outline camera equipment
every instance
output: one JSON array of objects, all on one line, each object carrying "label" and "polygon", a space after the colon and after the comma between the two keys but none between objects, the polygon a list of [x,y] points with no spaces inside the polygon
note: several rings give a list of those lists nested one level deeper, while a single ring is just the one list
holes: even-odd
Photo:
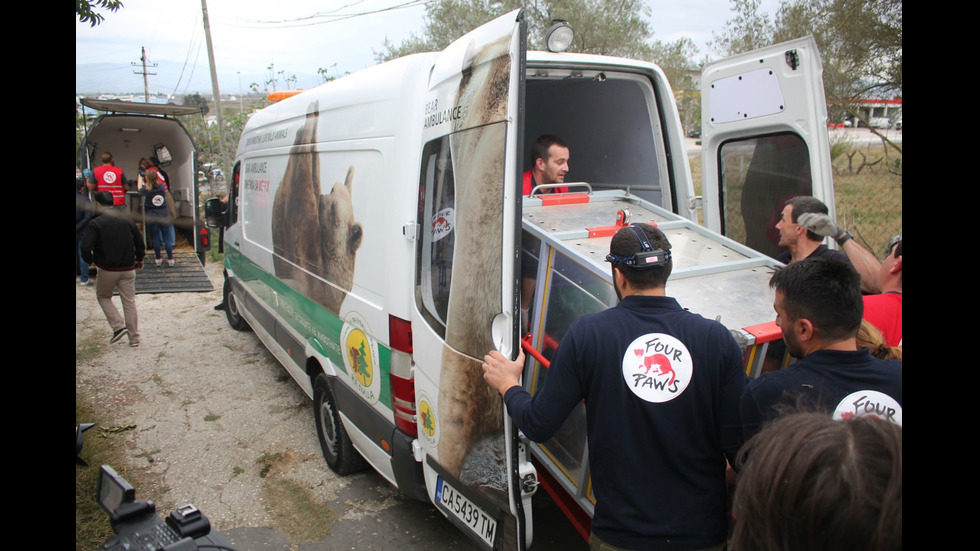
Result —
[{"label": "camera equipment", "polygon": [[138,550],[157,551],[194,551],[200,548],[209,548],[233,550],[231,545],[221,533],[211,531],[210,521],[192,504],[179,507],[171,513],[164,522],[156,514],[154,502],[135,500],[135,489],[108,465],[102,465],[99,475],[96,498],[101,507],[108,513],[116,536],[110,538],[98,549],[106,551]]}]

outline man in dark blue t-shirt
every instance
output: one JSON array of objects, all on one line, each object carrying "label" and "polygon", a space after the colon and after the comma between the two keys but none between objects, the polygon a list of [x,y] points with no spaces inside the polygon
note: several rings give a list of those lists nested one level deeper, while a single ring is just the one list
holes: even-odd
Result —
[{"label": "man in dark blue t-shirt", "polygon": [[741,351],[729,331],[719,323],[683,309],[675,299],[666,295],[665,286],[671,271],[670,244],[661,230],[647,224],[636,224],[620,229],[612,239],[606,260],[611,263],[614,286],[620,301],[614,308],[580,318],[571,325],[556,352],[542,388],[532,397],[519,383],[525,359],[522,352],[514,362],[494,350],[484,358],[484,379],[504,396],[508,412],[525,435],[537,442],[548,441],[579,402],[585,401],[590,467],[595,503],[590,544],[591,548],[639,550],[715,550],[724,548],[728,527],[726,508],[726,457],[733,461],[742,441],[737,407],[745,381]]},{"label": "man in dark blue t-shirt", "polygon": [[770,284],[775,292],[776,323],[780,328],[789,353],[799,361],[782,370],[764,374],[748,382],[740,406],[746,439],[760,430],[765,423],[786,411],[799,409],[823,411],[838,418],[866,415],[874,415],[902,424],[902,362],[897,360],[878,360],[865,348],[857,349],[856,335],[862,319],[863,305],[859,275],[850,263],[832,259],[816,258],[795,262],[775,272]]}]

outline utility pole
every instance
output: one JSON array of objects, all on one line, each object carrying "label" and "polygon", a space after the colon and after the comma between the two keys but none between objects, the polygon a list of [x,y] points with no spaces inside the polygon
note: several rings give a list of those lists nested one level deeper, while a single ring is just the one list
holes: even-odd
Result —
[{"label": "utility pole", "polygon": [[[142,74],[144,82],[144,92],[145,102],[149,104],[148,82],[147,75],[156,75],[156,73],[147,73],[147,60],[145,52],[145,47],[141,47],[141,57],[142,71],[134,71],[134,74]],[[158,65],[155,63],[150,66],[155,67]],[[135,62],[131,65],[138,65]]]},{"label": "utility pole", "polygon": [[206,0],[201,0],[204,28],[208,53],[213,92],[216,114],[216,119],[218,127],[218,138],[219,142],[218,151],[221,164],[223,170],[227,170],[231,167],[227,166],[223,136],[223,132],[224,128],[222,118],[222,112],[220,100],[220,94],[212,44]]}]

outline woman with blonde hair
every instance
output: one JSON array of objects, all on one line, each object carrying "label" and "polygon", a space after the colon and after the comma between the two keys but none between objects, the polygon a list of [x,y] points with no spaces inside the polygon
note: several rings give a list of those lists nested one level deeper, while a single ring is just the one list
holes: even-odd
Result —
[{"label": "woman with blonde hair", "polygon": [[172,267],[176,264],[173,255],[173,248],[175,240],[175,234],[168,210],[166,189],[155,171],[147,170],[145,174],[146,185],[139,190],[144,199],[147,225],[151,233],[153,247],[155,254],[155,265],[160,266],[162,262],[161,253],[161,242],[166,251],[168,265]]},{"label": "woman with blonde hair", "polygon": [[889,347],[886,342],[882,333],[876,327],[866,320],[862,320],[856,336],[856,343],[858,348],[868,347],[872,355],[879,359],[885,359],[902,360],[902,347]]}]

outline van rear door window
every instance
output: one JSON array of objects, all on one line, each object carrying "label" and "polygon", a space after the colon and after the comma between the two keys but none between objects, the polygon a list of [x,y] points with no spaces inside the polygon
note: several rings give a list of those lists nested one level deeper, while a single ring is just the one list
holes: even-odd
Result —
[{"label": "van rear door window", "polygon": [[788,199],[801,195],[812,195],[810,156],[807,146],[798,135],[789,132],[726,142],[719,150],[721,170],[719,186],[716,192],[721,196],[724,216],[722,234],[773,258],[779,254],[779,233],[775,226]]}]

